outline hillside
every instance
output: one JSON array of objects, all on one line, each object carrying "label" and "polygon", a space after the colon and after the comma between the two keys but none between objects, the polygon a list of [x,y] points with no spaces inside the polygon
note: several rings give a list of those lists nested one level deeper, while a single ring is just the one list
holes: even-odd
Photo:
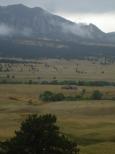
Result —
[{"label": "hillside", "polygon": [[109,33],[107,34],[101,31],[99,28],[92,24],[87,25],[75,23],[56,15],[54,15],[38,7],[32,8],[19,4],[21,5],[15,5],[5,6],[0,7],[0,57],[10,57],[33,58],[41,58],[45,57],[50,58],[76,58],[90,56],[98,56],[102,55],[107,56],[115,56],[115,48],[114,44],[115,40],[114,33]]},{"label": "hillside", "polygon": [[91,42],[102,42],[107,41],[106,39],[107,34],[106,34],[99,29],[99,28],[92,24],[86,25],[87,24],[76,23],[72,22],[61,17],[56,15],[54,15],[41,8],[37,7],[33,8],[30,8],[21,4],[17,5],[12,5],[4,7],[0,7],[0,36],[3,37],[22,37],[37,38],[41,38],[59,40],[79,42],[79,41],[86,42],[90,41]]}]

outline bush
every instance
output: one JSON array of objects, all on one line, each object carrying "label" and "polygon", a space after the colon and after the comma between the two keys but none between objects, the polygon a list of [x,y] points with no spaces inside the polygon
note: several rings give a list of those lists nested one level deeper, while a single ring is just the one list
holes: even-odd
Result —
[{"label": "bush", "polygon": [[67,101],[76,101],[77,99],[77,98],[72,96],[68,96],[64,99]]},{"label": "bush", "polygon": [[95,100],[101,100],[103,95],[100,91],[96,90],[93,92],[93,93],[91,98]]},{"label": "bush", "polygon": [[53,98],[53,93],[49,91],[45,91],[44,93],[40,95],[40,99],[43,101],[51,101],[55,98]]},{"label": "bush", "polygon": [[59,94],[55,94],[55,101],[61,101],[65,99],[64,95],[61,93],[57,93]]},{"label": "bush", "polygon": [[40,95],[40,99],[43,101],[49,101],[47,102],[52,101],[60,101],[64,100],[65,97],[64,96],[62,93],[58,93],[56,94],[49,91],[45,91],[44,93]]}]

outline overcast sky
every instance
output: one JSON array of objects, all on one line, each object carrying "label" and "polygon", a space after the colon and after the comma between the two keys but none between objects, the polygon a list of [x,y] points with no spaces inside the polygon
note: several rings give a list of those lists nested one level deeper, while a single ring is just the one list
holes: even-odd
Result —
[{"label": "overcast sky", "polygon": [[106,32],[108,32],[115,31],[115,0],[0,0],[0,5],[5,5],[21,3],[31,7],[39,6],[51,12],[62,16],[66,18],[76,22],[91,23],[95,24],[101,29]]}]

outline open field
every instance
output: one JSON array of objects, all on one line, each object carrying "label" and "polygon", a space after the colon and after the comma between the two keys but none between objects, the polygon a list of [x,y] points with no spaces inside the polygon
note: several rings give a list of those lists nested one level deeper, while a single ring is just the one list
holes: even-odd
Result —
[{"label": "open field", "polygon": [[39,100],[39,96],[43,91],[48,90],[55,92],[61,92],[66,95],[70,94],[74,95],[84,88],[86,89],[87,93],[91,93],[92,90],[97,89],[105,93],[109,93],[110,95],[115,93],[115,87],[80,87],[76,90],[64,90],[60,87],[62,86],[50,85],[7,85],[1,84],[0,87],[0,139],[3,140],[10,137],[14,135],[14,131],[19,128],[20,123],[25,119],[28,114],[33,113],[41,114],[50,113],[55,114],[58,118],[58,124],[61,128],[61,132],[62,131],[70,136],[76,138],[81,148],[81,154],[100,154],[98,153],[105,154],[115,154],[115,101],[106,101],[102,100],[98,101],[72,101],[74,102],[68,101],[58,102],[44,103]]},{"label": "open field", "polygon": [[47,80],[51,80],[55,79],[60,80],[100,80],[111,81],[115,81],[115,64],[114,59],[112,62],[112,59],[105,60],[104,58],[100,59],[96,58],[97,59],[93,58],[89,60],[70,60],[60,59],[62,60],[54,59],[49,59],[37,60],[18,62],[6,63],[0,62],[0,82],[1,80],[20,81],[27,81],[31,80],[36,81]]}]

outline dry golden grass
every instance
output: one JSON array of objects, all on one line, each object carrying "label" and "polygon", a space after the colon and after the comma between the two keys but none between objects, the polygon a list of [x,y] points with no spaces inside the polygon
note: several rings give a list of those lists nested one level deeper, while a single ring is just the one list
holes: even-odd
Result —
[{"label": "dry golden grass", "polygon": [[105,143],[98,144],[82,147],[81,146],[81,150],[80,154],[114,154],[115,152],[115,143],[107,142]]},{"label": "dry golden grass", "polygon": [[92,90],[97,89],[104,92],[104,93],[108,93],[113,95],[115,92],[115,88],[111,87],[112,88],[102,87],[78,87],[78,90],[65,90],[61,89],[61,86],[49,85],[0,85],[0,139],[2,140],[10,137],[14,135],[14,131],[19,128],[21,122],[26,118],[28,114],[43,114],[50,113],[55,114],[58,118],[58,124],[63,132],[73,137],[77,140],[81,147],[81,154],[99,154],[97,153],[106,154],[108,151],[110,154],[114,154],[115,150],[114,146],[115,144],[115,101],[77,101],[73,102],[69,101],[58,102],[44,103],[39,100],[39,96],[43,91],[48,90],[55,92],[62,92],[67,95],[73,94],[74,95],[80,91],[85,88],[88,94],[92,92]]},{"label": "dry golden grass", "polygon": [[[37,81],[41,79],[44,80],[51,80],[55,78],[58,80],[100,80],[115,81],[115,63],[111,64],[102,65],[100,62],[100,60],[98,61],[79,60],[68,60],[60,59],[62,60],[56,59],[47,59],[43,60],[34,61],[31,63],[26,64],[22,63],[17,64],[11,64],[10,63],[11,67],[8,66],[8,64],[2,64],[4,70],[9,69],[9,71],[6,71],[0,72],[0,78],[3,79],[7,79],[7,75],[11,76],[10,77],[11,80],[13,75],[14,77],[15,75],[15,80],[24,81],[32,80],[36,80]],[[76,71],[77,69],[77,73]]]}]

